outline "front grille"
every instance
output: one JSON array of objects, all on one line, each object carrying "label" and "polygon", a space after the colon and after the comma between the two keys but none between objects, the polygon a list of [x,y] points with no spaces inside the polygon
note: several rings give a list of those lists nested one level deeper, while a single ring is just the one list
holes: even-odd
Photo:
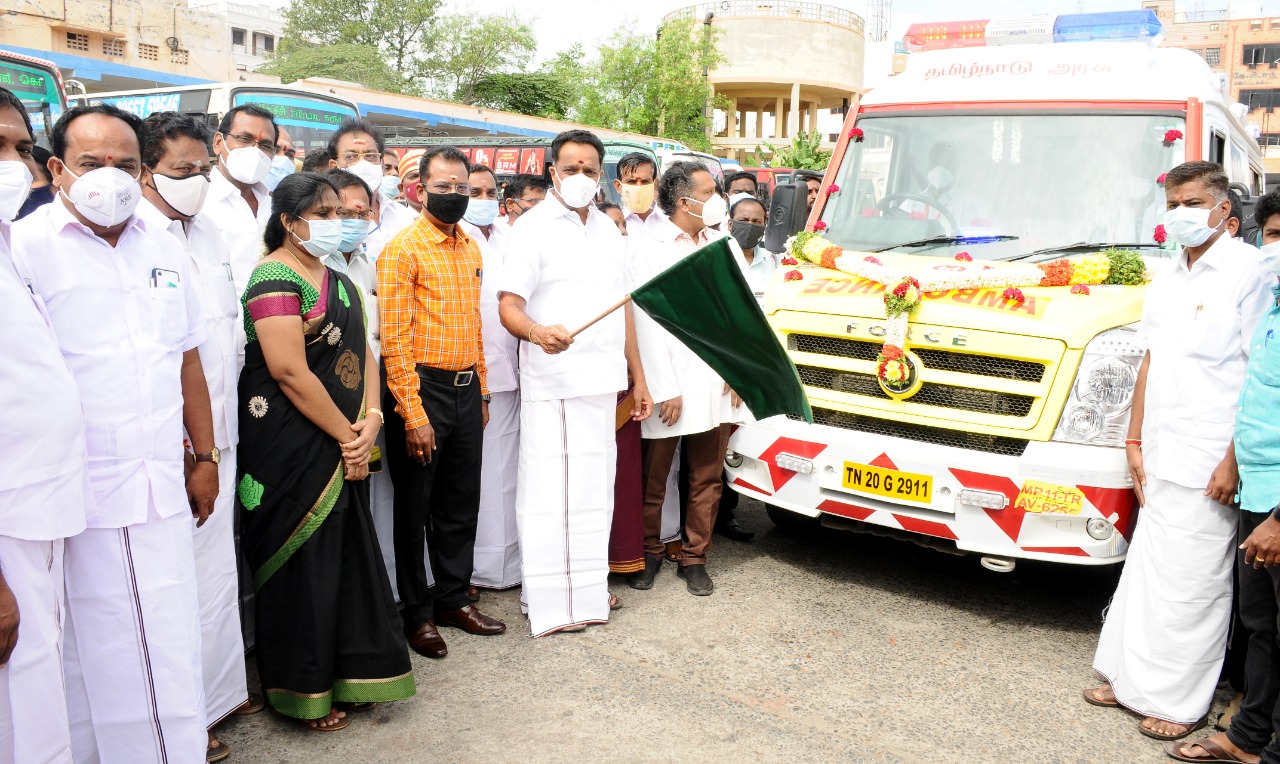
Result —
[{"label": "front grille", "polygon": [[[925,383],[915,395],[907,400],[911,403],[990,414],[999,416],[1024,417],[1030,413],[1034,398],[1029,396],[967,388],[934,383]],[[797,367],[803,384],[835,391],[884,399],[891,399],[880,387],[874,375],[833,370],[801,365]]]},{"label": "front grille", "polygon": [[[1038,383],[1042,381],[1046,368],[1044,364],[986,355],[955,352],[937,349],[913,347],[912,351],[918,356],[927,368],[983,376]],[[789,334],[787,341],[789,350],[869,361],[875,361],[883,345],[876,342],[806,334]]]},{"label": "front grille", "polygon": [[[963,449],[1007,456],[1022,456],[1029,441],[1020,439],[974,433],[900,422],[861,415],[856,415],[825,408],[813,408],[814,423],[850,430]],[[787,415],[792,420],[803,421],[802,417]]]}]

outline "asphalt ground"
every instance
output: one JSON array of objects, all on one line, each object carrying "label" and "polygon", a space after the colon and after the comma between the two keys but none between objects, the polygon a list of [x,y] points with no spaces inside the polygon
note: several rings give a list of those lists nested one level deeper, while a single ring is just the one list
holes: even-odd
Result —
[{"label": "asphalt ground", "polygon": [[[958,557],[894,540],[827,529],[796,535],[776,530],[759,503],[743,502],[738,519],[758,536],[750,545],[717,537],[708,568],[716,583],[714,596],[692,597],[667,563],[650,592],[633,591],[619,579],[612,588],[625,604],[605,626],[533,640],[519,611],[517,590],[484,593],[479,608],[509,624],[507,634],[485,638],[442,629],[451,651],[441,662],[413,656],[417,697],[356,714],[350,728],[332,733],[311,732],[266,713],[227,721],[219,735],[232,748],[231,762],[673,762],[707,764],[753,761],[820,762],[1167,762],[1161,744],[1139,735],[1136,716],[1085,704],[1079,692],[1096,681],[1089,666],[1118,570],[1021,562],[1012,574],[987,572],[974,557]],[[1215,718],[1228,698],[1221,691],[1210,718]],[[258,685],[251,658],[250,687]]]}]

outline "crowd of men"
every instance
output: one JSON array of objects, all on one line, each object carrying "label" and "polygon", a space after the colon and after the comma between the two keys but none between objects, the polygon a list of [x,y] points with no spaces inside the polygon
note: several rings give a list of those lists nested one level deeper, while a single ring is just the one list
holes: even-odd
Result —
[{"label": "crowd of men", "polygon": [[[550,145],[546,176],[520,175],[504,183],[451,146],[389,153],[376,126],[352,119],[303,158],[269,112],[248,104],[228,111],[214,132],[189,116],[162,112],[143,121],[106,104],[72,108],[52,127],[50,152],[40,149],[20,100],[0,88],[0,310],[13,350],[0,365],[0,402],[10,418],[0,494],[0,663],[8,711],[0,717],[0,760],[23,761],[218,761],[231,753],[214,732],[226,717],[269,709],[318,731],[341,730],[366,703],[315,703],[263,686],[265,699],[248,691],[244,658],[275,614],[259,611],[264,572],[246,565],[240,537],[263,519],[262,485],[244,469],[240,431],[268,414],[266,400],[243,394],[246,351],[267,329],[256,321],[266,300],[246,301],[274,250],[299,283],[316,283],[301,256],[314,255],[362,311],[381,407],[364,405],[352,431],[381,421],[374,445],[345,472],[365,496],[408,648],[431,659],[447,656],[441,626],[490,637],[507,626],[477,609],[479,590],[521,586],[521,606],[534,637],[604,624],[621,602],[608,590],[609,572],[629,574],[634,589],[650,589],[664,560],[674,561],[690,593],[706,596],[715,589],[706,566],[713,528],[743,541],[720,470],[730,425],[749,416],[735,393],[663,329],[627,306],[594,320],[630,289],[708,240],[729,238],[746,280],[761,293],[778,259],[761,246],[765,213],[750,175],[731,177],[728,190],[702,165],[677,162],[660,177],[652,154],[623,157],[615,183],[622,207],[603,201],[604,147],[589,131],[564,132]],[[282,214],[285,190],[295,196],[305,173],[321,173],[339,202],[321,213]],[[302,320],[307,342],[339,342],[337,331],[312,325],[283,298]],[[290,372],[270,370],[285,389]],[[360,449],[343,439],[344,460]]]}]

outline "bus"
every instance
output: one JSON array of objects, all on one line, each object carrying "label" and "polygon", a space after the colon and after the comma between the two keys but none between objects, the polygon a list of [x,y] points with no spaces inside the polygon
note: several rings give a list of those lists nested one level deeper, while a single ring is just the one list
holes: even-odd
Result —
[{"label": "bus", "polygon": [[144,118],[155,112],[172,111],[203,117],[212,130],[216,130],[223,115],[232,108],[248,104],[260,106],[273,114],[277,124],[287,130],[300,159],[311,150],[323,148],[344,120],[358,117],[357,105],[344,99],[287,85],[231,82],[176,87],[95,93],[73,99],[78,102],[111,104]]},{"label": "bus", "polygon": [[52,62],[16,53],[0,48],[0,85],[13,92],[21,101],[29,114],[37,143],[48,148],[53,125],[65,110],[68,104],[60,72]]}]

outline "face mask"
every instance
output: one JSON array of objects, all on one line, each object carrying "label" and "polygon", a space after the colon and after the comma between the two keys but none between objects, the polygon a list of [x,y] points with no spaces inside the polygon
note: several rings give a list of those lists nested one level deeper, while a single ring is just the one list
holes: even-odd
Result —
[{"label": "face mask", "polygon": [[208,178],[201,174],[177,177],[153,173],[152,176],[156,191],[166,203],[182,216],[192,217],[199,213],[202,208],[211,184]]},{"label": "face mask", "polygon": [[441,194],[428,192],[424,207],[429,214],[442,223],[448,225],[455,224],[464,217],[471,199],[466,195],[455,193]]},{"label": "face mask", "polygon": [[[720,224],[726,219],[727,211],[727,204],[722,196],[714,193],[709,199],[702,203],[702,214],[689,213],[701,218],[705,226],[710,227]],[[688,201],[697,202],[697,200],[687,197],[685,197]]]},{"label": "face mask", "polygon": [[411,184],[406,184],[404,191],[406,199],[414,204],[421,205],[421,203],[418,192],[418,186],[416,182]]},{"label": "face mask", "polygon": [[340,252],[353,252],[370,235],[374,226],[373,222],[359,219],[343,219],[341,223],[342,238],[338,248]]},{"label": "face mask", "polygon": [[1280,240],[1261,247],[1262,261],[1263,266],[1275,275],[1280,276]]},{"label": "face mask", "polygon": [[561,178],[557,170],[553,166],[553,171],[560,182],[558,192],[563,202],[572,209],[580,209],[590,205],[594,198],[599,185],[598,181],[593,180],[582,173],[572,175],[567,178]]},{"label": "face mask", "polygon": [[115,167],[101,167],[78,176],[64,166],[65,172],[76,179],[69,192],[63,188],[62,192],[84,218],[99,226],[110,228],[126,221],[131,217],[141,197],[141,188],[136,178]]},{"label": "face mask", "polygon": [[620,195],[626,208],[633,213],[640,214],[647,212],[652,209],[655,191],[654,183],[639,185],[621,185]]},{"label": "face mask", "polygon": [[263,181],[269,191],[273,191],[285,177],[294,173],[295,169],[294,161],[285,156],[276,156],[271,162],[267,173]]},{"label": "face mask", "polygon": [[739,244],[743,250],[750,250],[758,245],[764,234],[766,226],[734,220],[731,224],[732,228],[730,232],[733,237]]},{"label": "face mask", "polygon": [[[1167,233],[1175,242],[1184,247],[1198,247],[1208,240],[1218,228],[1209,226],[1208,222],[1212,208],[1194,208],[1180,206],[1165,212],[1164,225]],[[1219,223],[1219,227],[1225,224],[1225,219]]]},{"label": "face mask", "polygon": [[16,218],[31,191],[33,176],[24,162],[16,160],[0,161],[0,221],[11,222]]},{"label": "face mask", "polygon": [[498,214],[498,204],[496,200],[485,200],[472,198],[469,202],[464,218],[468,222],[475,226],[483,228],[492,224]]},{"label": "face mask", "polygon": [[344,169],[358,177],[368,185],[371,190],[380,188],[383,176],[383,171],[380,165],[376,165],[366,160],[362,160],[353,165]]},{"label": "face mask", "polygon": [[400,180],[398,176],[390,175],[392,176],[384,176],[381,181],[379,190],[387,197],[394,200],[400,195]]},{"label": "face mask", "polygon": [[253,185],[263,180],[271,168],[273,158],[254,145],[230,150],[225,160],[227,173],[235,180],[242,184]]},{"label": "face mask", "polygon": [[340,246],[343,240],[343,231],[342,220],[307,220],[310,235],[308,239],[303,240],[293,231],[289,232],[307,252],[318,258],[337,254],[340,250]]}]

